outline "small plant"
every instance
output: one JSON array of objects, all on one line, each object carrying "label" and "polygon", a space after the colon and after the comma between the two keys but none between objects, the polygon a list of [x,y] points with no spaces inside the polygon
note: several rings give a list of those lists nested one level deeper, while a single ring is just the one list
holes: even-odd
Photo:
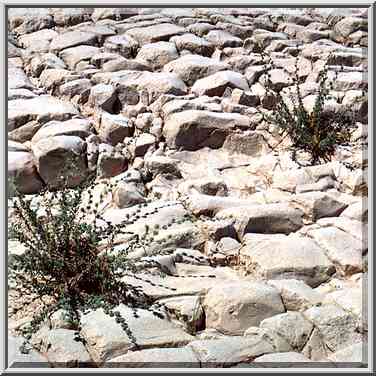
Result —
[{"label": "small plant", "polygon": [[[124,282],[124,277],[131,277],[154,286],[157,284],[146,278],[145,274],[165,276],[168,272],[156,257],[128,258],[129,252],[150,247],[160,230],[159,226],[146,226],[143,236],[130,232],[126,229],[140,218],[142,209],[142,219],[155,213],[161,208],[155,207],[147,211],[147,202],[134,207],[134,215],[130,215],[117,225],[105,220],[101,214],[100,203],[94,199],[95,182],[93,179],[78,187],[52,191],[46,188],[37,195],[29,196],[19,193],[15,188],[11,236],[21,242],[27,249],[21,254],[11,256],[9,263],[9,283],[12,289],[20,294],[40,303],[40,310],[35,313],[32,321],[20,331],[26,340],[20,351],[26,352],[31,348],[30,343],[32,336],[53,313],[62,308],[75,331],[77,341],[85,341],[80,335],[80,316],[89,310],[102,308],[106,314],[113,317],[137,347],[137,342],[125,320],[116,309],[119,304],[123,304],[133,309],[137,317],[137,308],[149,310],[162,319],[166,312],[164,307],[143,291],[142,287]],[[159,254],[171,254],[174,248],[169,246],[170,238],[158,239]],[[117,238],[126,236],[125,249],[115,249]],[[107,182],[105,191],[109,192],[114,186]],[[172,290],[176,289],[161,285],[157,285]],[[104,200],[104,194],[100,195],[100,201]],[[18,309],[25,308],[23,303]],[[152,250],[147,256],[153,256]]]},{"label": "small plant", "polygon": [[[326,106],[329,99],[333,99],[330,93],[332,86],[329,82],[328,71],[328,64],[326,63],[323,69],[318,73],[318,89],[316,93],[315,102],[312,111],[308,111],[304,105],[303,98],[300,87],[301,81],[299,76],[298,59],[296,59],[292,82],[295,89],[295,93],[290,93],[289,97],[290,101],[279,92],[271,91],[272,84],[270,75],[270,71],[274,66],[270,57],[268,58],[269,64],[264,61],[266,66],[265,83],[264,83],[267,94],[275,97],[275,105],[270,115],[263,114],[265,120],[277,126],[282,131],[282,135],[288,135],[292,143],[293,152],[292,157],[295,162],[297,151],[302,151],[307,152],[310,156],[310,162],[314,165],[322,162],[329,162],[336,151],[336,146],[345,144],[349,142],[356,123],[356,117],[353,111],[349,107],[345,107],[337,112],[334,108]],[[336,71],[334,80],[336,79],[338,71]],[[265,58],[264,53],[262,53],[263,60]]]}]

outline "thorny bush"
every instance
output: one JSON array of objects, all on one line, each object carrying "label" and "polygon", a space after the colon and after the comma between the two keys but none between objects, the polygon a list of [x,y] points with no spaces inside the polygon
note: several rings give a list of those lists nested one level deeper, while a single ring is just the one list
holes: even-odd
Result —
[{"label": "thorny bush", "polygon": [[[137,221],[141,216],[145,218],[159,210],[158,208],[147,211],[148,203],[136,205],[133,216],[128,216],[119,224],[115,225],[103,218],[102,214],[101,203],[95,200],[93,191],[96,183],[93,178],[75,188],[64,188],[60,191],[45,189],[36,196],[40,199],[38,205],[33,205],[33,198],[15,191],[13,227],[10,236],[21,242],[27,249],[21,254],[11,256],[9,263],[9,286],[23,295],[27,294],[42,305],[40,311],[36,312],[30,324],[20,330],[25,340],[20,351],[27,353],[30,349],[32,336],[53,313],[62,309],[75,332],[77,341],[85,341],[80,334],[80,316],[88,311],[101,308],[118,323],[137,348],[137,342],[125,318],[117,311],[116,307],[123,304],[133,309],[134,316],[137,317],[137,309],[147,309],[160,318],[165,318],[169,310],[143,291],[142,287],[127,283],[122,278],[128,276],[145,283],[156,285],[144,275],[151,274],[165,275],[170,273],[156,257],[138,258],[128,257],[131,251],[149,247],[160,230],[157,224],[154,229],[146,225],[143,237],[127,231],[127,227]],[[168,237],[165,241],[159,240],[160,245],[158,255],[172,253]],[[127,236],[126,249],[115,249],[115,240],[119,236]],[[180,221],[195,221],[194,217],[188,216]],[[106,189],[109,193],[114,185],[107,182]],[[99,201],[105,200],[103,192]],[[190,255],[183,262],[190,262]],[[173,290],[174,288],[158,285]]]},{"label": "thorny bush", "polygon": [[[301,89],[302,80],[299,76],[299,58],[296,58],[294,70],[292,77],[292,87],[288,87],[288,95],[283,95],[281,91],[277,92],[272,90],[272,84],[270,71],[275,68],[272,58],[260,49],[261,55],[266,68],[264,85],[267,95],[275,98],[275,104],[269,115],[263,115],[266,121],[277,126],[283,136],[289,136],[292,143],[292,160],[297,161],[297,151],[308,152],[312,166],[321,162],[329,162],[335,153],[337,146],[348,144],[352,133],[356,126],[356,115],[350,106],[338,106],[328,105],[328,101],[333,98],[331,92],[339,71],[334,69],[334,79],[328,74],[330,66],[328,65],[331,55],[329,55],[323,68],[318,74],[316,97],[312,111],[308,111],[304,104]],[[335,67],[341,70],[344,67]]]}]

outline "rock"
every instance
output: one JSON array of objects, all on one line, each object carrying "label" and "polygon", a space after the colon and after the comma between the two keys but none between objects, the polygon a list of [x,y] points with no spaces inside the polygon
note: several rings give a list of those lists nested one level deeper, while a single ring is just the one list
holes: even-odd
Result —
[{"label": "rock", "polygon": [[180,171],[178,167],[178,161],[174,159],[169,157],[156,155],[153,155],[145,158],[145,166],[154,178],[161,174],[169,174],[173,175],[177,177],[181,177]]},{"label": "rock", "polygon": [[189,85],[193,85],[196,80],[206,77],[217,72],[230,69],[226,63],[220,62],[214,59],[198,55],[188,54],[177,59],[165,65],[163,71],[176,73],[185,83]]},{"label": "rock", "polygon": [[337,91],[360,90],[366,90],[368,86],[368,82],[364,72],[358,71],[360,72],[354,71],[356,72],[339,72],[334,82],[333,89]]},{"label": "rock", "polygon": [[366,31],[368,30],[368,21],[365,19],[358,17],[345,17],[340,21],[335,24],[334,28],[334,32],[340,36],[343,37],[347,37],[351,34],[359,30]]},{"label": "rock", "polygon": [[309,236],[313,238],[316,243],[324,250],[327,256],[336,266],[337,272],[343,275],[349,275],[363,271],[364,264],[362,258],[362,250],[363,248],[361,240],[357,239],[345,232],[335,227],[327,227],[309,231]]},{"label": "rock", "polygon": [[240,133],[233,133],[228,136],[225,141],[223,145],[223,149],[227,150],[230,154],[234,153],[248,155],[246,156],[256,157],[266,153],[266,152],[270,150],[262,134],[257,131],[245,131]]},{"label": "rock", "polygon": [[336,290],[326,295],[324,301],[323,299],[323,304],[335,304],[341,307],[348,312],[352,313],[360,319],[362,318],[363,311],[365,310],[365,305],[363,301],[363,296],[365,295],[366,289],[361,286],[359,287],[346,287],[342,289]]},{"label": "rock", "polygon": [[199,37],[194,34],[187,33],[179,36],[175,36],[170,39],[170,43],[171,42],[175,43],[176,47],[179,52],[185,50],[186,50],[194,54],[210,57],[214,51],[215,48],[213,44],[209,42],[205,39]]},{"label": "rock", "polygon": [[155,42],[168,40],[172,37],[184,33],[185,29],[179,26],[173,24],[167,23],[162,23],[146,27],[135,28],[131,29],[125,32],[135,39],[142,45]]},{"label": "rock", "polygon": [[114,113],[120,105],[118,101],[118,98],[116,93],[116,89],[111,85],[101,84],[93,86],[90,90],[88,101],[88,105],[95,108],[93,109],[98,109],[98,108],[110,113]]},{"label": "rock", "polygon": [[130,17],[137,16],[139,13],[139,9],[135,8],[94,8],[94,10],[91,16],[92,20],[95,22],[106,19],[112,19],[119,20],[126,19]]},{"label": "rock", "polygon": [[324,252],[315,242],[308,238],[301,237],[294,235],[287,236],[278,234],[274,235],[249,234],[244,237],[245,244],[240,251],[240,261],[244,266],[250,275],[263,279],[293,279],[301,280],[311,287],[315,287],[328,280],[335,271],[335,267],[327,257]]},{"label": "rock", "polygon": [[244,77],[239,73],[231,71],[222,71],[196,81],[191,90],[195,94],[198,96],[206,95],[211,96],[222,96],[227,87],[232,89],[237,88],[242,89],[246,91],[249,90],[248,84]]},{"label": "rock", "polygon": [[30,64],[30,68],[33,74],[37,77],[39,77],[43,71],[43,70],[48,69],[64,69],[67,67],[66,66],[62,59],[61,59],[54,54],[52,53],[47,53],[45,54],[36,56],[31,60]]},{"label": "rock", "polygon": [[35,193],[39,192],[43,186],[43,182],[40,177],[37,171],[36,167],[34,163],[34,159],[32,154],[26,151],[8,151],[8,179],[10,179],[10,182],[8,186],[10,196],[13,195],[14,187],[22,193],[28,194]]},{"label": "rock", "polygon": [[199,22],[191,24],[187,27],[187,31],[196,35],[202,37],[207,34],[210,30],[214,30],[217,29],[216,26],[206,22]]},{"label": "rock", "polygon": [[21,368],[25,367],[32,368],[46,368],[50,367],[46,358],[34,350],[31,350],[29,354],[24,354],[20,352],[19,348],[22,344],[24,340],[22,337],[18,337],[8,336],[8,357],[7,364],[9,368]]},{"label": "rock", "polygon": [[323,340],[323,336],[318,328],[315,327],[312,332],[310,337],[302,352],[303,355],[311,359],[313,362],[318,361],[326,361],[330,351]]},{"label": "rock", "polygon": [[[81,320],[82,329],[81,333],[87,342],[87,348],[92,358],[96,362],[104,362],[117,356],[126,354],[130,350],[135,349],[135,345],[125,332],[122,329],[120,325],[116,323],[114,319],[105,314],[102,309],[100,309],[83,316]],[[137,312],[139,317],[135,319],[131,309],[121,304],[117,309],[124,318],[133,334],[140,349],[151,347],[169,347],[185,345],[194,338],[183,331],[165,319],[156,318],[150,311],[138,309]]]},{"label": "rock", "polygon": [[[275,353],[263,355],[255,359],[252,363],[266,363],[265,367],[282,367],[280,368],[289,367],[310,367],[312,364],[310,359],[301,354],[297,352],[282,352],[280,353]],[[308,361],[310,364],[305,365]]]},{"label": "rock", "polygon": [[77,69],[77,64],[82,61],[90,61],[92,57],[99,53],[100,49],[98,47],[81,45],[80,46],[74,47],[69,48],[65,49],[59,53],[59,56],[69,68],[69,69],[73,70]]},{"label": "rock", "polygon": [[60,135],[43,138],[32,144],[32,149],[35,159],[36,166],[41,177],[45,183],[52,187],[58,187],[64,184],[65,179],[67,179],[67,183],[70,187],[78,185],[86,178],[87,169],[85,151],[85,144],[78,136],[72,136]]},{"label": "rock", "polygon": [[60,365],[60,367],[71,367],[84,366],[91,362],[91,358],[82,342],[74,341],[75,336],[73,330],[63,329],[54,329],[47,332],[46,336],[42,338],[42,344],[41,351],[46,353],[46,356],[49,362],[55,365]]},{"label": "rock", "polygon": [[222,48],[222,49],[228,47],[239,47],[243,45],[243,41],[239,38],[234,36],[228,32],[221,30],[212,30],[205,36],[205,40],[206,39],[217,47]]},{"label": "rock", "polygon": [[189,194],[196,193],[214,196],[227,196],[228,192],[228,188],[222,179],[217,178],[213,177],[207,177],[209,178],[204,178],[185,180],[184,182],[180,183],[178,187],[178,191],[182,194]]},{"label": "rock", "polygon": [[188,347],[192,349],[200,361],[201,367],[206,368],[230,366],[253,358],[260,355],[274,352],[273,345],[259,335],[252,335],[254,336],[240,337],[234,336],[217,339],[201,340],[191,342]]},{"label": "rock", "polygon": [[120,56],[117,58],[104,63],[102,68],[103,72],[115,72],[124,70],[143,71],[149,71],[151,66],[147,66],[144,64],[135,60],[127,59]]},{"label": "rock", "polygon": [[327,194],[323,192],[306,192],[308,193],[303,193],[292,196],[289,202],[290,205],[301,210],[304,214],[305,219],[311,222],[315,222],[319,219],[325,217],[334,217],[339,216],[348,205],[345,203],[336,200]]},{"label": "rock", "polygon": [[340,215],[340,217],[344,217],[367,223],[368,221],[368,207],[366,199],[362,199],[362,200],[348,206]]},{"label": "rock", "polygon": [[206,327],[216,329],[225,334],[234,335],[241,335],[250,326],[258,326],[263,319],[270,317],[285,311],[278,290],[263,283],[255,282],[242,282],[240,283],[228,283],[219,285],[209,290],[203,303],[206,316]]},{"label": "rock", "polygon": [[[170,314],[181,324],[188,333],[195,335],[197,331],[205,327],[205,318],[203,309],[201,303],[200,297],[194,296],[185,296],[181,297],[174,297],[160,300],[161,303],[170,310]],[[177,251],[174,255],[176,260]],[[201,252],[197,252],[200,256],[201,256]]]},{"label": "rock", "polygon": [[352,315],[336,305],[324,305],[320,307],[313,307],[303,313],[319,330],[325,344],[331,352],[335,352],[344,348],[351,344],[362,341],[362,335],[357,332],[358,323]]},{"label": "rock", "polygon": [[139,99],[138,94],[142,91],[148,92],[150,103],[153,102],[163,94],[171,94],[177,96],[186,94],[187,88],[183,81],[175,74],[162,72],[157,72],[153,73],[149,72],[138,72],[139,75],[132,78],[128,78],[116,80],[119,84],[117,90],[120,102],[123,103],[127,101],[122,98],[129,96],[129,92],[135,91],[137,99],[137,101],[128,104],[137,104]]},{"label": "rock", "polygon": [[302,212],[299,210],[291,208],[288,204],[268,204],[264,205],[251,205],[247,207],[238,207],[221,210],[216,214],[216,218],[222,219],[231,217],[235,219],[235,225],[239,238],[242,239],[246,233],[261,233],[265,234],[284,233],[288,234],[288,233],[296,231],[303,226],[302,216]]},{"label": "rock", "polygon": [[67,97],[70,99],[75,96],[78,95],[82,98],[87,98],[90,91],[91,85],[92,87],[91,83],[89,79],[80,79],[78,80],[74,80],[70,82],[68,82],[64,84],[59,87],[59,92],[62,96]]},{"label": "rock", "polygon": [[174,43],[168,42],[157,42],[143,45],[137,54],[136,59],[155,70],[163,68],[163,66],[179,57],[179,55],[177,51]]},{"label": "rock", "polygon": [[23,69],[16,67],[9,67],[8,70],[8,82],[9,80],[8,87],[11,89],[28,89],[33,90],[34,86],[29,79],[25,73]]},{"label": "rock", "polygon": [[349,345],[341,350],[339,350],[330,355],[329,355],[328,359],[331,361],[341,363],[367,363],[368,356],[367,355],[367,343],[361,342],[357,342],[359,343]]},{"label": "rock", "polygon": [[[283,69],[272,69],[267,73],[269,74],[270,84],[270,88],[275,91],[279,92],[285,87],[292,85],[292,80],[289,74]],[[266,83],[266,75],[264,75],[260,77],[259,82],[263,85],[267,84]]]},{"label": "rock", "polygon": [[126,170],[128,165],[126,157],[111,146],[106,144],[100,144],[98,150],[97,173],[98,177],[103,178],[107,178],[115,176]]},{"label": "rock", "polygon": [[144,189],[140,188],[140,185],[135,183],[130,183],[120,182],[117,186],[115,190],[113,199],[115,203],[118,208],[124,208],[133,206],[137,204],[143,203],[146,201],[144,195],[145,194]]},{"label": "rock", "polygon": [[261,99],[257,96],[248,91],[243,91],[239,89],[235,88],[232,92],[231,97],[231,101],[234,103],[251,107],[254,107],[258,105]]},{"label": "rock", "polygon": [[291,311],[303,311],[316,305],[321,304],[324,297],[321,293],[313,289],[301,280],[288,279],[284,280],[269,280],[267,283],[277,288],[281,294],[282,300],[285,306],[286,310]]},{"label": "rock", "polygon": [[273,175],[273,188],[277,188],[282,190],[291,192],[295,193],[297,186],[302,187],[306,186],[308,184],[313,184],[318,182],[322,179],[329,177],[334,180],[336,179],[334,171],[332,167],[328,165],[322,165],[310,167],[306,167],[298,170],[294,169],[287,169],[284,171],[281,169],[276,170]]},{"label": "rock", "polygon": [[147,349],[139,351],[128,352],[128,353],[109,360],[107,363],[107,367],[136,368],[150,368],[168,367],[199,368],[200,364],[195,354],[191,348],[185,347],[181,348],[163,348]]},{"label": "rock", "polygon": [[63,135],[68,136],[76,136],[84,139],[90,135],[92,130],[92,125],[90,121],[86,119],[72,119],[62,122],[56,121],[52,121],[45,124],[37,131],[31,140],[32,143],[35,143],[44,138]]},{"label": "rock", "polygon": [[57,120],[64,121],[79,113],[72,104],[50,96],[41,96],[35,98],[24,100],[14,100],[8,102],[8,131],[11,131],[17,128],[31,120],[36,120],[41,123],[45,123],[51,120]]},{"label": "rock", "polygon": [[155,136],[152,135],[148,133],[142,133],[137,139],[136,141],[135,148],[134,152],[136,157],[143,157],[147,153],[149,149],[151,149],[155,146],[156,140]]},{"label": "rock", "polygon": [[66,69],[54,68],[49,68],[44,70],[41,74],[39,79],[40,85],[47,90],[50,90],[53,94],[57,87],[69,81],[75,80],[80,78],[80,76]]},{"label": "rock", "polygon": [[130,58],[134,57],[136,51],[139,45],[135,39],[130,36],[126,34],[118,35],[108,37],[104,43],[104,47],[106,51],[114,53],[118,53],[122,56],[126,58]]},{"label": "rock", "polygon": [[95,34],[86,32],[78,31],[70,31],[60,34],[53,39],[50,44],[50,51],[55,52],[63,50],[67,48],[82,45],[88,45],[92,46],[96,44],[97,38]]},{"label": "rock", "polygon": [[249,127],[249,119],[243,115],[235,114],[215,113],[215,112],[191,110],[173,114],[166,119],[163,130],[163,134],[169,147],[174,148],[182,147],[186,150],[196,150],[206,146],[215,149],[221,147],[229,133],[234,127]]},{"label": "rock", "polygon": [[269,318],[264,319],[260,324],[260,328],[267,328],[277,333],[283,337],[291,346],[295,350],[300,352],[302,350],[310,336],[313,329],[313,324],[306,319],[304,317],[301,313],[295,312],[289,312],[285,313],[279,314]]},{"label": "rock", "polygon": [[98,130],[98,134],[104,142],[108,143],[113,146],[114,146],[123,141],[127,137],[131,137],[134,132],[134,127],[131,123],[128,118],[120,114],[118,115],[113,114],[106,112],[102,112],[101,116],[100,125]]}]

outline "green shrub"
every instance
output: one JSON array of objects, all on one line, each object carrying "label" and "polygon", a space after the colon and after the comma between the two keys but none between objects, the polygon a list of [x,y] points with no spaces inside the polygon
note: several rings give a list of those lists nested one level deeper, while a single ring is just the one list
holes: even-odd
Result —
[{"label": "green shrub", "polygon": [[[290,103],[288,103],[287,97],[282,95],[281,92],[272,92],[271,87],[270,70],[274,67],[272,60],[269,56],[269,62],[265,63],[267,68],[266,73],[265,88],[268,95],[274,96],[275,100],[275,105],[272,109],[270,115],[264,115],[264,119],[268,122],[277,126],[278,129],[282,131],[282,135],[288,135],[292,143],[293,155],[293,160],[296,161],[296,155],[299,150],[309,154],[311,164],[317,164],[321,162],[329,162],[335,153],[337,146],[347,144],[350,140],[352,132],[356,125],[356,116],[351,108],[343,106],[340,110],[326,106],[329,99],[333,99],[330,93],[333,85],[329,82],[327,61],[322,70],[318,73],[318,88],[313,109],[311,112],[307,111],[303,103],[303,97],[300,89],[301,79],[299,78],[298,57],[296,60],[294,72],[292,79],[295,92],[289,95]],[[266,54],[262,53],[264,60]],[[334,80],[338,77],[336,72]]]},{"label": "green shrub", "polygon": [[[165,307],[157,302],[139,287],[124,282],[123,277],[130,276],[147,283],[154,284],[144,277],[145,273],[165,276],[166,271],[160,263],[153,259],[130,259],[128,253],[141,247],[148,247],[153,241],[153,233],[159,234],[159,226],[152,228],[145,226],[145,234],[141,238],[127,231],[127,227],[139,219],[140,210],[147,207],[147,203],[135,206],[135,215],[126,217],[119,225],[114,225],[102,217],[99,202],[95,202],[93,191],[96,182],[92,181],[75,188],[65,188],[60,191],[53,191],[46,189],[38,195],[29,196],[15,192],[12,220],[13,224],[11,236],[21,242],[27,249],[21,254],[11,256],[9,263],[9,282],[11,288],[40,302],[41,310],[36,312],[31,323],[22,329],[21,333],[26,339],[21,351],[26,352],[30,349],[30,340],[32,336],[49,317],[59,309],[63,309],[76,332],[76,339],[83,341],[79,333],[81,315],[88,310],[102,308],[106,314],[113,316],[137,347],[137,343],[125,319],[121,317],[116,308],[120,303],[131,307],[137,316],[137,309],[147,309],[162,319],[166,313]],[[124,250],[114,252],[115,240],[118,235],[126,235],[129,239]],[[174,250],[166,244],[161,253],[168,254]],[[143,217],[153,214],[159,209],[152,208],[148,213],[145,209]],[[107,189],[111,190],[113,186],[107,183]],[[38,205],[32,203],[38,197]],[[162,246],[164,241],[159,240]],[[19,309],[25,308],[23,304]]]}]

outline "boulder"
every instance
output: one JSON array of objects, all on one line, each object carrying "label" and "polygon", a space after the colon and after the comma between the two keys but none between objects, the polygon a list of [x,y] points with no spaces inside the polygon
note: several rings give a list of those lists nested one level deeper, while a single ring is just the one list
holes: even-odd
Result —
[{"label": "boulder", "polygon": [[43,138],[32,144],[32,149],[39,174],[45,183],[54,188],[62,186],[66,181],[67,185],[71,187],[79,184],[85,179],[87,172],[87,168],[85,150],[85,143],[81,138],[74,136],[59,135]]},{"label": "boulder", "polygon": [[138,41],[140,45],[161,41],[168,41],[172,37],[184,33],[185,29],[179,26],[169,23],[161,23],[145,27],[139,27],[133,28],[125,32],[130,36]]},{"label": "boulder", "polygon": [[9,181],[8,186],[9,194],[13,196],[14,188],[15,188],[22,193],[29,194],[36,193],[40,191],[44,185],[38,173],[35,165],[33,156],[30,152],[26,151],[8,151],[8,177]]},{"label": "boulder", "polygon": [[36,120],[41,123],[46,123],[51,120],[66,120],[79,113],[73,104],[61,100],[50,96],[42,96],[24,100],[21,99],[8,102],[8,131],[11,131],[32,120]]},{"label": "boulder", "polygon": [[208,41],[217,47],[222,49],[228,47],[239,47],[243,45],[243,40],[233,35],[226,31],[220,30],[211,30],[205,37]]},{"label": "boulder", "polygon": [[313,307],[304,312],[305,317],[312,322],[319,330],[324,343],[331,352],[335,352],[343,349],[352,344],[362,341],[362,334],[357,331],[359,324],[352,314],[333,304],[329,304],[318,307]]},{"label": "boulder", "polygon": [[[103,362],[125,354],[130,350],[135,350],[135,345],[127,334],[115,320],[115,318],[109,316],[104,313],[102,309],[90,312],[81,318],[82,334],[87,342],[87,348],[93,360],[97,362]],[[144,349],[150,347],[168,347],[181,346],[190,342],[194,338],[167,320],[156,317],[149,310],[137,309],[138,318],[133,317],[133,310],[121,304],[116,310],[120,312],[121,316],[125,318],[130,330],[135,338],[137,344],[140,349]]]},{"label": "boulder", "polygon": [[127,354],[119,356],[109,360],[106,364],[107,367],[134,368],[160,368],[158,367],[167,368],[173,367],[180,368],[199,368],[200,364],[193,350],[187,347],[181,348],[159,348],[128,352]]},{"label": "boulder", "polygon": [[155,70],[163,68],[163,66],[179,57],[179,55],[177,51],[174,43],[168,42],[157,42],[143,45],[137,54],[136,59]]},{"label": "boulder", "polygon": [[298,230],[303,226],[302,215],[301,211],[293,208],[286,204],[279,204],[251,205],[247,207],[238,207],[221,210],[216,214],[216,218],[222,219],[227,218],[235,218],[235,225],[239,238],[242,239],[246,233],[260,233],[264,234],[285,233],[287,234]]},{"label": "boulder", "polygon": [[239,73],[231,71],[222,71],[196,81],[192,87],[191,91],[198,96],[204,96],[202,95],[213,96],[222,96],[227,87],[232,89],[236,88],[245,90],[246,91],[250,89],[247,82],[243,75]]},{"label": "boulder", "polygon": [[245,128],[249,127],[249,118],[243,115],[235,114],[218,113],[207,111],[190,110],[174,114],[168,117],[163,128],[163,134],[169,147],[173,148],[177,148],[181,147],[186,150],[196,150],[207,146],[213,149],[221,147],[229,133],[236,127],[240,127]]},{"label": "boulder", "polygon": [[52,121],[45,124],[37,131],[31,140],[32,143],[35,143],[44,138],[63,135],[68,136],[75,136],[79,137],[83,140],[91,134],[92,129],[92,125],[90,121],[86,119],[71,119],[63,122],[57,121]]},{"label": "boulder", "polygon": [[203,56],[210,57],[214,51],[215,48],[213,44],[209,42],[205,39],[199,37],[194,34],[187,33],[179,36],[175,36],[170,39],[170,43],[171,42],[175,43],[176,47],[179,52],[184,50],[189,51],[193,54],[201,55]]},{"label": "boulder", "polygon": [[74,31],[70,31],[60,34],[54,38],[52,40],[50,44],[50,52],[57,52],[63,50],[67,48],[72,47],[83,45],[87,45],[94,46],[97,42],[97,38],[95,34],[76,30]]},{"label": "boulder", "polygon": [[294,312],[285,312],[287,313],[282,313],[269,318],[264,319],[260,324],[260,328],[267,328],[283,337],[291,346],[295,350],[299,352],[302,350],[310,336],[313,329],[313,324],[304,317],[302,313]]},{"label": "boulder", "polygon": [[175,73],[189,86],[193,85],[196,80],[206,77],[217,72],[230,69],[229,68],[228,64],[218,61],[214,59],[198,55],[193,54],[189,54],[181,57],[169,63],[164,66],[163,70],[167,72],[171,72]]},{"label": "boulder", "polygon": [[203,305],[206,316],[206,327],[216,329],[224,334],[233,335],[242,335],[247,328],[251,326],[258,326],[262,320],[285,311],[280,295],[277,289],[260,282],[247,282],[237,282],[221,284],[209,290],[204,300]]},{"label": "boulder", "polygon": [[240,261],[244,266],[246,271],[254,277],[268,280],[273,279],[290,279],[301,280],[311,287],[315,287],[328,280],[335,271],[335,267],[325,254],[323,250],[311,239],[294,235],[287,236],[278,234],[273,235],[247,234],[244,239],[245,244],[240,251]]},{"label": "boulder", "polygon": [[104,49],[109,52],[117,53],[126,58],[130,58],[134,57],[136,51],[139,45],[137,41],[129,35],[125,34],[110,36],[106,40],[104,44]]}]

